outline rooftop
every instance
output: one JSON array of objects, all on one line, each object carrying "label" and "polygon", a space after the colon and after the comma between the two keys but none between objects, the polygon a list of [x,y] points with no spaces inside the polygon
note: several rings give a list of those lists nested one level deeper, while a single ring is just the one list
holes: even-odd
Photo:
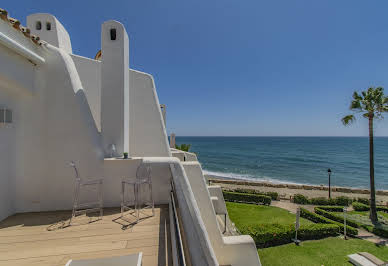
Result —
[{"label": "rooftop", "polygon": [[65,265],[69,259],[80,259],[99,258],[125,255],[143,252],[143,266],[152,265],[171,265],[169,221],[168,206],[163,205],[155,209],[155,217],[149,217],[145,216],[137,225],[132,224],[131,215],[125,216],[125,220],[120,218],[120,210],[116,208],[104,209],[104,216],[102,220],[98,220],[98,216],[79,215],[69,227],[70,211],[63,211],[15,214],[0,222],[0,265]]}]

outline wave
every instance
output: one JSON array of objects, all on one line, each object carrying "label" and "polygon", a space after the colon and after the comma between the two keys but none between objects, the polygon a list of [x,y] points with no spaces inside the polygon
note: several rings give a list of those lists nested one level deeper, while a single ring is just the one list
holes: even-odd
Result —
[{"label": "wave", "polygon": [[258,177],[253,175],[245,174],[240,174],[229,172],[228,173],[203,170],[204,175],[215,176],[213,177],[228,179],[237,179],[249,181],[264,182],[272,183],[277,184],[285,184],[306,185],[316,185],[318,184],[306,183],[300,183],[289,181],[285,181],[272,178],[268,177]]}]

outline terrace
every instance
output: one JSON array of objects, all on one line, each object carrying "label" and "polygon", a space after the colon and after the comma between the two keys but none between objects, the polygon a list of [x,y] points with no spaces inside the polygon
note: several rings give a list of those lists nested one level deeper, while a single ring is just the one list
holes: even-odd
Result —
[{"label": "terrace", "polygon": [[155,217],[148,217],[146,212],[138,224],[134,224],[130,215],[124,216],[124,220],[120,218],[120,211],[117,207],[104,209],[104,215],[102,220],[98,220],[98,217],[82,215],[77,217],[69,227],[69,219],[72,214],[68,211],[63,211],[15,214],[0,222],[0,265],[65,265],[69,259],[81,259],[100,258],[125,255],[143,252],[143,265],[172,265],[169,223],[169,213],[167,205],[162,205],[155,208]]}]

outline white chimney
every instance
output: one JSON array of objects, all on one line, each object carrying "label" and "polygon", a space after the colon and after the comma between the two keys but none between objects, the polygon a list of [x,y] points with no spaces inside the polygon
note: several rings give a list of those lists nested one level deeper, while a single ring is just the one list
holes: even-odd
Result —
[{"label": "white chimney", "polygon": [[116,148],[116,156],[120,156],[125,152],[129,152],[129,41],[127,33],[123,25],[116,21],[108,21],[103,23],[101,35],[102,48],[101,73],[101,129],[105,154],[110,155],[110,147],[114,144]]}]

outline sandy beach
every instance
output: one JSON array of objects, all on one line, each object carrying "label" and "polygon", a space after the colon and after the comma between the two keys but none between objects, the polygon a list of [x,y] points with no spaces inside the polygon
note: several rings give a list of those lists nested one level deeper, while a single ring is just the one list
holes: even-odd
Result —
[{"label": "sandy beach", "polygon": [[[277,192],[282,199],[288,199],[295,194],[302,194],[309,198],[320,197],[328,197],[328,186],[299,185],[297,184],[276,183],[253,181],[249,181],[237,179],[225,179],[218,177],[207,175],[205,176],[213,185],[219,185],[223,188],[228,189],[235,189],[239,188],[254,189],[263,192]],[[332,197],[345,196],[352,198],[369,198],[369,190],[365,189],[344,187],[332,187],[332,191],[331,193]],[[388,203],[388,191],[384,190],[378,190],[376,193],[376,199],[378,204],[387,205]]]}]

